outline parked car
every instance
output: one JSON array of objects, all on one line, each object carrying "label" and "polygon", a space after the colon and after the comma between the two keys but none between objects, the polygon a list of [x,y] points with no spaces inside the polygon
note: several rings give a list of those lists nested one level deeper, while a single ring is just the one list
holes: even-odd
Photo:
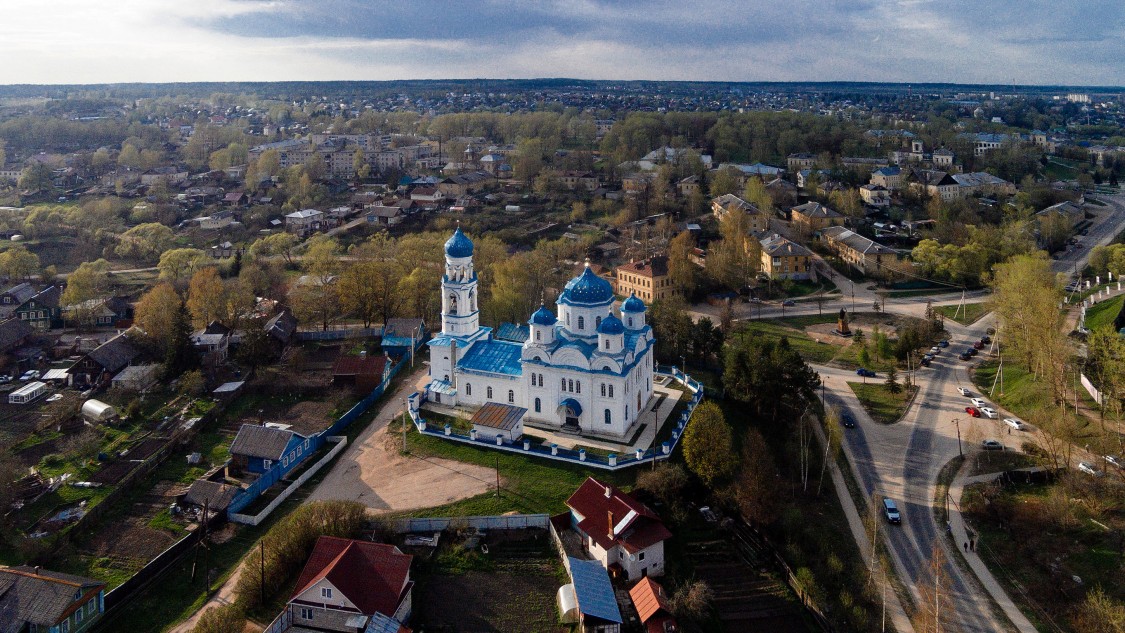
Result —
[{"label": "parked car", "polygon": [[1004,445],[1000,441],[993,439],[985,439],[981,445],[983,450],[1004,450]]},{"label": "parked car", "polygon": [[971,407],[965,407],[965,412],[972,417],[981,417],[980,410],[975,407],[969,406]]},{"label": "parked car", "polygon": [[931,347],[928,353],[935,356],[940,354],[941,350],[942,349],[936,346],[932,346],[934,347]]},{"label": "parked car", "polygon": [[929,367],[931,364],[931,360],[928,358],[923,357],[920,361],[920,365],[925,367]]},{"label": "parked car", "polygon": [[42,373],[37,370],[29,370],[21,375],[19,379],[22,382],[26,382],[32,380],[38,379]]},{"label": "parked car", "polygon": [[973,348],[978,350],[983,348],[984,347],[984,343],[980,341],[978,341],[973,344]]},{"label": "parked car", "polygon": [[972,398],[971,401],[974,407],[983,407],[988,406],[988,402],[981,398]]},{"label": "parked car", "polygon": [[977,348],[970,348],[966,350],[969,354],[970,356],[974,356],[978,355],[979,351]]},{"label": "parked car", "polygon": [[950,345],[948,340],[940,340],[938,343],[938,347],[942,348],[946,348]]},{"label": "parked car", "polygon": [[0,384],[6,384],[11,382],[12,381],[12,377],[6,374],[2,375],[0,375]]},{"label": "parked car", "polygon": [[795,302],[792,300],[786,299],[788,300],[786,300],[782,302],[782,306],[789,307],[795,306]]},{"label": "parked car", "polygon": [[885,516],[888,522],[894,524],[901,524],[901,515],[894,501],[888,498],[884,498],[883,503]]},{"label": "parked car", "polygon": [[46,400],[46,402],[55,402],[59,400],[63,399],[64,395],[61,393],[56,393],[49,396]]},{"label": "parked car", "polygon": [[959,359],[963,361],[967,361],[971,359],[972,358],[972,354],[967,351],[964,352],[963,352],[959,355]]},{"label": "parked car", "polygon": [[934,355],[930,354],[924,354],[922,358],[922,359],[927,361],[931,361],[935,358]]},{"label": "parked car", "polygon": [[[987,335],[985,335],[980,339],[982,343],[987,345],[991,343],[991,337]],[[989,330],[991,331],[991,327]]]},{"label": "parked car", "polygon": [[1110,455],[1105,455],[1104,460],[1108,463],[1118,468],[1125,468],[1125,458],[1120,456]]},{"label": "parked car", "polygon": [[1004,423],[1016,430],[1023,430],[1024,426],[1023,422],[1016,418],[1005,418]]},{"label": "parked car", "polygon": [[855,428],[856,424],[855,420],[851,413],[846,411],[842,411],[840,415],[840,420],[842,424],[845,428]]},{"label": "parked car", "polygon": [[957,389],[959,393],[963,396],[970,397],[973,393],[968,389],[964,387],[958,387]]},{"label": "parked car", "polygon": [[1098,477],[1102,476],[1102,472],[1097,469],[1094,465],[1088,462],[1079,462],[1077,466],[1078,470],[1086,474]]},{"label": "parked car", "polygon": [[873,378],[877,376],[876,372],[866,368],[861,367],[856,370],[856,374],[863,377],[868,377]]},{"label": "parked car", "polygon": [[998,415],[996,411],[989,407],[981,407],[980,411],[983,417],[990,419],[997,419]]}]

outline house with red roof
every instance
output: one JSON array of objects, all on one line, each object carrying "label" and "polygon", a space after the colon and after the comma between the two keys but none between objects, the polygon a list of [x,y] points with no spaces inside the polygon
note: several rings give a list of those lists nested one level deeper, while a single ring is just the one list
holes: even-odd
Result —
[{"label": "house with red roof", "polygon": [[646,633],[674,633],[678,630],[676,621],[672,613],[665,593],[662,586],[648,577],[644,577],[628,592]]},{"label": "house with red roof", "polygon": [[409,578],[412,556],[404,554],[396,547],[391,545],[325,536],[318,539],[311,555],[302,572],[285,610],[268,630],[275,631],[330,631],[349,632],[374,631],[394,633],[410,633],[403,624],[411,615],[413,581]]},{"label": "house with red roof", "polygon": [[659,517],[645,505],[613,486],[589,477],[566,502],[570,512],[553,518],[552,522],[556,529],[568,527],[578,535],[583,553],[600,562],[613,577],[632,581],[643,577],[664,575],[664,541],[672,536]]}]

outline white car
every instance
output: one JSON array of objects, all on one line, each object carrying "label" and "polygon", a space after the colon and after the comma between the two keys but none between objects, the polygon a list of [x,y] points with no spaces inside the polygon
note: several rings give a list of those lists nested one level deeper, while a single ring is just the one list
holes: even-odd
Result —
[{"label": "white car", "polygon": [[1020,420],[1016,418],[1005,418],[1004,423],[1016,430],[1023,430],[1025,424]]},{"label": "white car", "polygon": [[939,355],[941,351],[939,347],[935,346],[934,346],[930,348],[929,353],[935,356]]},{"label": "white car", "polygon": [[1079,471],[1096,477],[1101,476],[1102,473],[1092,464],[1088,462],[1079,462],[1077,467]]},{"label": "white car", "polygon": [[978,408],[987,407],[989,403],[985,400],[980,398],[971,398],[972,405]]},{"label": "white car", "polygon": [[980,411],[983,416],[990,419],[996,419],[998,416],[997,412],[993,409],[989,407],[980,407]]},{"label": "white car", "polygon": [[964,387],[958,387],[957,389],[958,391],[962,396],[969,397],[972,395],[972,392],[968,389]]},{"label": "white car", "polygon": [[1108,463],[1119,468],[1125,468],[1125,459],[1120,456],[1109,455],[1105,455],[1104,460]]}]

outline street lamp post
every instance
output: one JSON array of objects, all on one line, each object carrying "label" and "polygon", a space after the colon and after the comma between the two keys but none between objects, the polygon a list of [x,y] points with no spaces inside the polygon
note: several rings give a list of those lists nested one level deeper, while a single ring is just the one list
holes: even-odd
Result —
[{"label": "street lamp post", "polygon": [[959,456],[963,458],[963,453],[962,449],[961,438],[959,430],[959,419],[954,419],[953,422],[955,423],[957,431],[958,446],[959,452]]}]

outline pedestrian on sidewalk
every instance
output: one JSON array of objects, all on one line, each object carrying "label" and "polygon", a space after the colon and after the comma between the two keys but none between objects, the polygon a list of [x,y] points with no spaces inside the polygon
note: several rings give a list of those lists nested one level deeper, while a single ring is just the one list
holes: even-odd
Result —
[{"label": "pedestrian on sidewalk", "polygon": [[969,543],[970,547],[970,551],[976,552],[975,551],[975,545],[976,539],[974,538],[972,539],[971,539]]},{"label": "pedestrian on sidewalk", "polygon": [[969,544],[966,540],[963,545],[964,545],[964,549],[967,554],[969,548]]}]

